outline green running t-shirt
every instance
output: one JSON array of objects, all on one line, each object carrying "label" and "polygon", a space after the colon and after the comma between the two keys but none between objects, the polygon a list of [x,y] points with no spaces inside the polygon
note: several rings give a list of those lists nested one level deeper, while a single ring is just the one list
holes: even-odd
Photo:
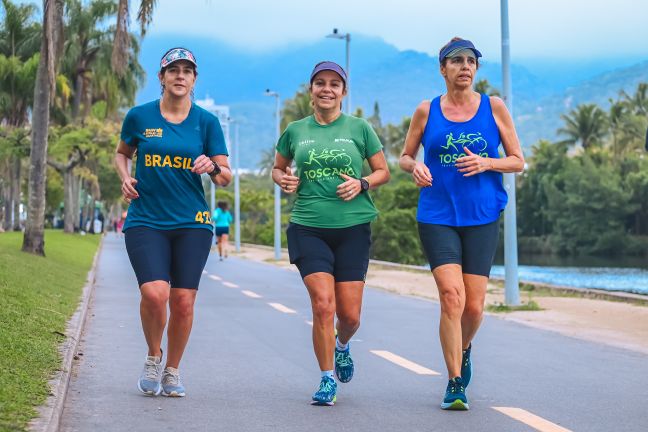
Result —
[{"label": "green running t-shirt", "polygon": [[292,211],[291,222],[306,226],[324,228],[344,228],[369,222],[375,219],[378,213],[368,193],[360,193],[352,201],[344,201],[336,195],[338,185],[345,181],[339,174],[344,174],[357,179],[361,178],[362,162],[382,150],[382,146],[376,134],[368,123],[363,119],[342,114],[334,122],[324,125],[317,123],[313,115],[289,124],[279,140],[276,149],[283,156],[296,162],[300,182],[297,192],[297,197]]}]

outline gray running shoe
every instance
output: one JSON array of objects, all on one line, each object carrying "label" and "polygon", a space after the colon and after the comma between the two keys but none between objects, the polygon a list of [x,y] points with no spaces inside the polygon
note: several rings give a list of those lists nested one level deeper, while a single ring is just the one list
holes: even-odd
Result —
[{"label": "gray running shoe", "polygon": [[147,395],[156,396],[160,394],[162,390],[161,382],[163,366],[162,365],[162,358],[155,356],[147,356],[143,370],[138,381],[138,389],[143,393]]},{"label": "gray running shoe", "polygon": [[179,373],[178,369],[170,367],[164,368],[162,379],[162,383],[163,395],[171,397],[185,397],[185,389],[180,379]]}]

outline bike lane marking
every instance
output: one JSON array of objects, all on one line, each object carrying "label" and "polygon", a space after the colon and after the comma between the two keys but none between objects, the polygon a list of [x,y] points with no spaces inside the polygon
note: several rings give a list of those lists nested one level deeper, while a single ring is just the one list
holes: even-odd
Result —
[{"label": "bike lane marking", "polygon": [[246,290],[242,290],[241,293],[251,298],[262,298],[262,296],[252,291]]},{"label": "bike lane marking", "polygon": [[298,313],[294,310],[282,304],[278,303],[269,302],[268,305],[269,305],[275,309],[283,313],[290,314],[294,314]]},{"label": "bike lane marking", "polygon": [[420,375],[441,375],[440,373],[433,370],[427,368],[393,353],[388,351],[380,350],[370,350],[370,352],[386,360]]},{"label": "bike lane marking", "polygon": [[213,280],[217,281],[221,281],[222,279],[221,277],[214,275],[209,275],[208,277]]},{"label": "bike lane marking", "polygon": [[230,282],[224,281],[223,280],[222,284],[227,287],[232,288],[238,288],[240,287],[236,284]]},{"label": "bike lane marking", "polygon": [[511,407],[491,407],[495,410],[527,425],[541,432],[572,432],[572,431],[523,409]]}]

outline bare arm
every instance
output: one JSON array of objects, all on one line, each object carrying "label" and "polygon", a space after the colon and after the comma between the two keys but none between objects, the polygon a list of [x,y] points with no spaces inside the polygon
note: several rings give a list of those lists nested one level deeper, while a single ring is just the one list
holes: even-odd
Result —
[{"label": "bare arm", "polygon": [[195,161],[191,171],[197,174],[209,173],[213,172],[214,168],[212,162],[216,163],[220,167],[221,171],[217,176],[209,176],[213,183],[223,187],[227,186],[230,182],[232,178],[232,173],[228,161],[228,157],[225,155],[216,155],[209,158],[204,155],[200,155]]},{"label": "bare arm", "polygon": [[138,181],[131,176],[131,164],[133,155],[136,151],[135,147],[128,146],[123,140],[120,140],[117,146],[116,153],[114,160],[114,164],[117,172],[122,182],[122,186],[121,189],[124,199],[129,202],[133,199],[137,199],[139,195],[135,187]]},{"label": "bare arm", "polygon": [[290,167],[292,163],[292,159],[286,158],[278,152],[276,152],[274,165],[272,171],[272,178],[275,183],[280,186],[283,191],[287,193],[292,193],[296,192],[299,185],[299,178],[293,175]]},{"label": "bare arm", "polygon": [[430,108],[430,101],[424,101],[419,104],[414,113],[406,136],[405,143],[399,162],[400,167],[405,171],[412,174],[413,179],[417,186],[422,187],[431,186],[433,180],[430,172],[427,166],[423,163],[415,159],[418,153],[426,124],[428,119]]}]

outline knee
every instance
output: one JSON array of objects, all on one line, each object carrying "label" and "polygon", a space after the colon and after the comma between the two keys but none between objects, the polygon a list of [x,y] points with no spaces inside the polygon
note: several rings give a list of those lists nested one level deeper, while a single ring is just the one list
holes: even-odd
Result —
[{"label": "knee", "polygon": [[338,319],[342,325],[348,328],[353,328],[357,329],[360,325],[360,315],[359,310],[358,312],[348,313],[338,313]]},{"label": "knee", "polygon": [[316,316],[320,319],[332,319],[335,313],[335,303],[333,298],[326,296],[328,297],[320,297],[312,299],[312,307],[314,316]]},{"label": "knee", "polygon": [[142,304],[149,308],[153,308],[157,309],[161,308],[165,308],[167,303],[169,299],[169,295],[168,288],[166,284],[155,282],[152,282],[142,285],[141,295],[142,297]]},{"label": "knee", "polygon": [[194,303],[193,298],[189,297],[181,297],[175,298],[170,302],[170,308],[171,314],[175,317],[180,319],[189,318],[193,317]]},{"label": "knee", "polygon": [[460,294],[459,287],[454,288],[450,288],[440,292],[440,297],[441,309],[442,313],[447,315],[453,318],[457,318],[461,316],[464,304],[464,300]]},{"label": "knee", "polygon": [[483,314],[483,304],[479,303],[471,302],[467,302],[464,309],[463,313],[463,317],[470,320],[480,320]]}]

